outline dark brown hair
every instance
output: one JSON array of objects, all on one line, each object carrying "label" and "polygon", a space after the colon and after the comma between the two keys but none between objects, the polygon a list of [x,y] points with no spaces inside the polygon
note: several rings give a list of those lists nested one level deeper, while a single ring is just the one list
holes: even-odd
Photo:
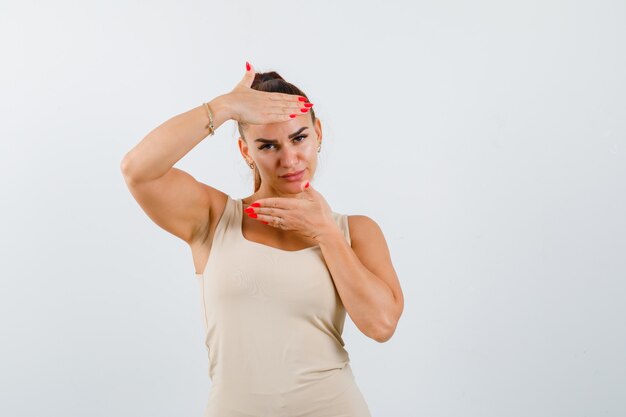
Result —
[{"label": "dark brown hair", "polygon": [[[251,88],[259,91],[272,92],[302,96],[308,98],[304,92],[294,85],[286,81],[275,70],[270,72],[256,73]],[[254,193],[260,188],[261,182],[260,174],[255,164],[254,171]],[[238,130],[240,135],[245,142],[246,139],[243,132],[243,128],[247,125],[244,123],[237,122]],[[313,124],[317,118],[316,117],[312,106],[309,110]]]}]

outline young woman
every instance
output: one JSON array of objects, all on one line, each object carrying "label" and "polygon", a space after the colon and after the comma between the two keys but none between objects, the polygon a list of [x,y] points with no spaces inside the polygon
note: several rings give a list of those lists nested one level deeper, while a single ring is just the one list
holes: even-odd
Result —
[{"label": "young woman", "polygon": [[[298,416],[337,416],[370,417],[369,409],[356,383],[342,335],[346,312],[365,335],[379,342],[386,342],[393,334],[403,310],[403,295],[384,236],[376,223],[366,216],[341,214],[333,211],[322,195],[311,186],[322,142],[322,127],[306,95],[275,72],[255,73],[251,65],[246,62],[246,74],[232,91],[168,120],[153,130],[125,156],[121,166],[129,190],[145,212],[156,224],[189,244],[200,288],[202,315],[205,328],[211,386],[205,417]],[[250,196],[234,199],[226,193],[198,181],[173,165],[229,118],[237,121],[240,135],[238,145],[242,156],[254,173],[254,192]]]}]

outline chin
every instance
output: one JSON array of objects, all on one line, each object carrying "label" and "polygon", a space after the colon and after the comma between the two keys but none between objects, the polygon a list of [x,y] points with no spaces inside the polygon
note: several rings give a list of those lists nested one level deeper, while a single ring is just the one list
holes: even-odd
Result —
[{"label": "chin", "polygon": [[292,189],[300,189],[302,183],[304,183],[308,180],[304,178],[302,180],[291,182],[285,185],[285,187],[291,190]]}]

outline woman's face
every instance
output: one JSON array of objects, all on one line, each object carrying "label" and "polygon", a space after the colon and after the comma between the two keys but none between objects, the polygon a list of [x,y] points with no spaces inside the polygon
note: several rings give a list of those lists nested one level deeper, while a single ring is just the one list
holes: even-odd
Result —
[{"label": "woman's face", "polygon": [[[301,192],[301,183],[312,178],[317,166],[317,151],[322,139],[321,124],[319,120],[312,122],[310,113],[306,113],[288,121],[262,125],[248,125],[244,127],[245,142],[239,137],[239,145],[242,155],[249,161],[253,161],[259,171],[262,183],[261,188],[272,194],[297,194]],[[298,172],[304,170],[299,179],[290,180],[281,176],[290,173]]]}]

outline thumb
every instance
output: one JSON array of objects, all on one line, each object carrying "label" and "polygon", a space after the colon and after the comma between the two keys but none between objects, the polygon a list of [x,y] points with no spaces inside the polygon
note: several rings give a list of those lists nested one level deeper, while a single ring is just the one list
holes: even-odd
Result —
[{"label": "thumb", "polygon": [[244,76],[240,82],[239,82],[238,86],[243,86],[249,88],[250,88],[253,82],[255,77],[255,73],[254,69],[250,63],[246,61],[246,72]]},{"label": "thumb", "polygon": [[310,184],[309,180],[307,180],[301,183],[301,190],[302,192],[306,192],[310,194],[312,188],[310,185]]}]

